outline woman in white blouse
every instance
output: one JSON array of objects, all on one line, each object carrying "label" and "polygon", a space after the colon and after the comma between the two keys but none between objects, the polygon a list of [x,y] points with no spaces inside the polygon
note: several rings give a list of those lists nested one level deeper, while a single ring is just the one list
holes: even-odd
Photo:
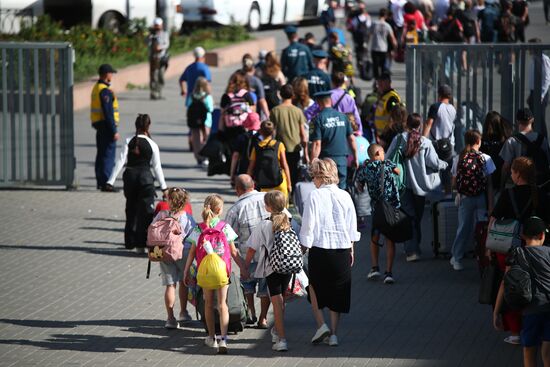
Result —
[{"label": "woman in white blouse", "polygon": [[[337,167],[332,159],[313,159],[310,169],[310,174],[317,189],[312,191],[305,203],[302,219],[302,226],[300,232],[300,240],[303,246],[309,248],[309,275],[310,279],[309,294],[315,320],[318,328],[312,339],[312,343],[325,342],[332,346],[338,346],[337,329],[339,323],[340,313],[348,313],[350,308],[351,288],[351,270],[354,260],[354,254],[353,243],[360,240],[360,234],[357,230],[357,222],[356,213],[353,202],[349,194],[337,186],[339,180]],[[325,322],[323,308],[330,308],[330,329]]]},{"label": "woman in white blouse", "polygon": [[125,248],[130,249],[135,248],[137,253],[145,253],[145,248],[147,237],[147,229],[153,218],[155,193],[154,178],[151,172],[153,168],[156,178],[160,184],[161,190],[165,191],[167,188],[162,170],[158,145],[150,138],[149,129],[151,122],[149,115],[145,114],[139,114],[135,123],[136,131],[134,135],[127,138],[123,150],[107,183],[107,190],[112,191],[114,183],[122,168],[127,166],[123,175],[124,189],[124,194],[126,198]]}]

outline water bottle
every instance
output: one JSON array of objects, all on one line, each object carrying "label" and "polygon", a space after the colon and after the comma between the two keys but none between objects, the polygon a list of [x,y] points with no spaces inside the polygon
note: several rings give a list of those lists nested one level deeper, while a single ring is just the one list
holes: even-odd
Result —
[{"label": "water bottle", "polygon": [[207,254],[209,254],[214,253],[214,251],[211,242],[207,240],[206,239],[203,243],[203,247]]}]

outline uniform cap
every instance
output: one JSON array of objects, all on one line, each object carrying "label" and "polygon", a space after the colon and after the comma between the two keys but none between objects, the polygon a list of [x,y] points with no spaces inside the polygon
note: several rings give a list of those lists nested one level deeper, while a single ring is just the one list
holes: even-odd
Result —
[{"label": "uniform cap", "polygon": [[292,34],[297,33],[297,28],[294,26],[290,25],[286,27],[285,26],[284,32],[287,34]]},{"label": "uniform cap", "polygon": [[324,50],[315,50],[312,52],[312,56],[315,58],[323,59],[328,57],[328,53]]},{"label": "uniform cap", "polygon": [[332,93],[331,91],[320,91],[314,94],[314,96],[315,99],[321,99],[329,97],[331,97]]},{"label": "uniform cap", "polygon": [[540,218],[535,216],[532,216],[525,221],[523,225],[523,235],[530,237],[538,236],[542,233],[547,231],[546,223]]},{"label": "uniform cap", "polygon": [[99,75],[103,75],[109,73],[117,73],[117,71],[109,64],[103,64],[99,66],[98,73]]}]

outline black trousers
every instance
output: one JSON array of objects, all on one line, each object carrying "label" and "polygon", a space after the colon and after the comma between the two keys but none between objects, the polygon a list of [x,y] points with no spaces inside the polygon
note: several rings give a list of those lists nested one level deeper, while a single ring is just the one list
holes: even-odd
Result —
[{"label": "black trousers", "polygon": [[374,77],[377,78],[385,71],[386,71],[386,60],[388,53],[384,52],[372,51],[371,56],[372,56],[373,70]]},{"label": "black trousers", "polygon": [[147,231],[148,227],[152,221],[154,213],[154,202],[155,194],[154,179],[149,168],[134,168],[128,167],[123,174],[124,190],[124,194],[126,198],[126,202],[125,247],[129,249],[137,247],[145,247],[147,238]]},{"label": "black trousers", "polygon": [[294,191],[295,186],[297,182],[299,174],[300,153],[299,151],[297,152],[286,152],[285,154],[291,177],[292,191]]}]

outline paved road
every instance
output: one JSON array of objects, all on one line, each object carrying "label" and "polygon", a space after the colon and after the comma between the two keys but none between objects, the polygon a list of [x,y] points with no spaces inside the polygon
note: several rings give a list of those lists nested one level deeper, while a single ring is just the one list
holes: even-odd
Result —
[{"label": "paved road", "polygon": [[[478,275],[474,260],[466,261],[466,270],[460,273],[452,272],[446,260],[432,258],[429,249],[431,225],[427,219],[424,224],[424,260],[415,264],[407,264],[400,250],[395,268],[396,284],[391,286],[365,281],[369,265],[367,230],[357,248],[357,261],[353,271],[352,310],[343,320],[340,333],[341,347],[313,346],[308,342],[315,329],[308,303],[301,301],[289,304],[286,316],[290,351],[284,355],[271,352],[268,332],[250,329],[230,339],[230,355],[214,356],[202,345],[203,331],[197,322],[178,330],[164,330],[163,290],[155,267],[151,280],[145,280],[146,260],[123,249],[124,199],[121,193],[109,194],[96,192],[93,174],[93,134],[85,111],[76,114],[75,124],[79,190],[74,192],[56,191],[0,191],[0,278],[0,366],[303,366],[518,366],[521,362],[520,348],[504,344],[502,340],[505,335],[492,330],[490,308],[476,304]],[[226,177],[207,178],[203,170],[194,166],[192,155],[188,151],[184,115],[175,80],[169,80],[166,90],[166,101],[149,102],[147,90],[137,90],[121,95],[121,131],[124,135],[132,133],[133,120],[138,112],[149,112],[153,118],[152,134],[161,147],[161,155],[168,184],[185,186],[191,192],[194,210],[198,215],[200,203],[209,192],[221,193],[229,204],[235,201]],[[213,69],[215,100],[219,100],[227,78],[233,68]],[[398,65],[395,70],[396,86],[402,92],[404,68]],[[533,13],[533,29],[542,29],[539,3]],[[280,29],[263,33],[276,33],[281,40]]]}]

